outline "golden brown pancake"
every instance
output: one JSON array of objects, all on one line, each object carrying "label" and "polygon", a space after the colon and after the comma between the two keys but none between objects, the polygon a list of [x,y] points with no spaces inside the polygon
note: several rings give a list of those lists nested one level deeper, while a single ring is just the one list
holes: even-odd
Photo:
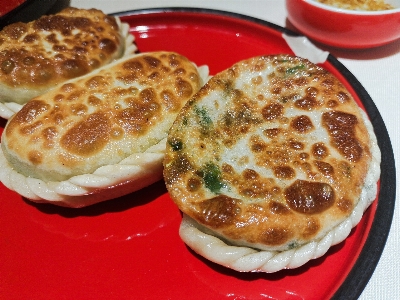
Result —
[{"label": "golden brown pancake", "polygon": [[88,9],[67,8],[56,14],[42,17],[34,21],[27,23],[18,22],[4,27],[0,34],[0,116],[7,118],[18,108],[29,100],[68,80],[84,75],[125,55],[133,53],[137,48],[133,43],[133,36],[129,34],[129,24],[121,23],[118,17],[109,16],[96,9]]},{"label": "golden brown pancake", "polygon": [[[350,94],[337,78],[324,69],[304,59],[287,55],[256,57],[239,62],[228,69],[214,76],[185,106],[179,114],[169,133],[164,164],[164,176],[171,198],[185,215],[181,237],[196,251],[210,259],[221,263],[221,253],[217,250],[213,255],[211,244],[203,245],[202,233],[210,235],[212,245],[216,239],[228,245],[256,249],[270,253],[297,249],[311,242],[320,241],[351,216],[358,204],[369,174],[373,178],[372,186],[376,186],[379,171],[380,154],[371,125]],[[376,187],[367,200],[368,204],[375,198]]]},{"label": "golden brown pancake", "polygon": [[[87,204],[84,196],[81,201],[65,199],[62,195],[77,196],[95,193],[103,195],[106,189],[127,182],[134,188],[159,180],[162,176],[162,163],[167,133],[178,112],[186,102],[203,84],[201,75],[196,66],[185,57],[173,52],[153,52],[129,56],[86,75],[67,82],[59,87],[31,100],[9,120],[3,132],[1,145],[3,158],[0,160],[5,170],[0,178],[3,183],[30,199],[37,201],[47,200],[62,205],[67,201],[72,201],[81,207]],[[23,177],[20,183],[14,177]],[[37,187],[47,185],[45,193],[42,188]],[[143,177],[148,179],[144,184]],[[35,184],[31,185],[33,179]]]}]

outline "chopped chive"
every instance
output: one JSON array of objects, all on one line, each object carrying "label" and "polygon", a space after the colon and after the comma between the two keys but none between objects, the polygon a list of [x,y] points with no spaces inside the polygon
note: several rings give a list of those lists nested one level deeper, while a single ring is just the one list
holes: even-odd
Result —
[{"label": "chopped chive", "polygon": [[217,165],[214,164],[210,162],[210,163],[205,164],[201,170],[200,173],[205,183],[205,186],[212,192],[216,194],[218,194],[223,187],[225,186],[223,182],[222,183],[221,173]]},{"label": "chopped chive", "polygon": [[195,112],[196,114],[199,118],[199,125],[200,125],[202,129],[202,133],[205,134],[209,133],[210,130],[213,124],[212,120],[208,113],[207,109],[204,107],[199,108],[201,107],[196,106],[195,108]]},{"label": "chopped chive", "polygon": [[169,145],[170,145],[173,151],[178,151],[182,150],[183,146],[183,145],[182,141],[178,140],[173,139],[175,140],[169,140]]},{"label": "chopped chive", "polygon": [[298,70],[305,69],[305,65],[301,64],[302,65],[295,66],[291,68],[286,69],[286,73],[287,75],[291,75],[297,72]]}]

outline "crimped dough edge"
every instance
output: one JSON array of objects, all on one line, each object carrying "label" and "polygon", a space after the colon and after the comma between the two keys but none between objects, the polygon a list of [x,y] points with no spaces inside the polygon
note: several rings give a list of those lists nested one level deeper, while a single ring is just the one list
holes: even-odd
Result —
[{"label": "crimped dough edge", "polygon": [[[137,51],[137,47],[135,43],[135,38],[130,32],[130,26],[128,23],[122,22],[118,16],[115,16],[115,19],[119,27],[119,31],[121,36],[125,41],[124,50],[122,56],[116,60],[120,59],[131,54],[133,54]],[[23,105],[19,103],[15,102],[0,102],[0,117],[7,120],[9,119],[23,107]],[[85,74],[81,76],[85,76]],[[95,71],[96,69],[92,70]]]},{"label": "crimped dough edge", "polygon": [[74,176],[64,181],[52,181],[46,182],[42,180],[30,177],[26,177],[14,170],[7,161],[2,151],[0,151],[0,181],[8,188],[18,193],[29,200],[39,203],[51,203],[60,206],[64,206],[77,208],[86,206],[125,195],[131,193],[147,186],[161,179],[162,177],[162,163],[164,156],[166,137],[157,144],[151,147],[142,153],[134,153],[117,164],[104,166],[100,167],[91,174],[85,174]]},{"label": "crimped dough edge", "polygon": [[381,154],[373,128],[364,111],[360,110],[362,115],[370,136],[371,146],[371,160],[358,203],[352,212],[349,217],[333,228],[324,236],[318,240],[311,241],[296,248],[283,251],[276,251],[260,250],[244,246],[238,246],[230,244],[218,237],[204,232],[201,225],[184,213],[179,230],[179,234],[181,238],[187,246],[200,255],[213,262],[234,270],[241,272],[258,272],[273,273],[285,269],[292,269],[297,268],[305,264],[311,260],[316,259],[326,254],[330,247],[340,243],[346,239],[350,234],[351,230],[359,223],[365,211],[373,202],[377,196],[378,182],[381,170],[380,168]]},{"label": "crimped dough edge", "polygon": [[[144,153],[134,153],[121,161],[118,164],[108,165],[100,167],[92,173],[73,176],[67,180],[46,182],[37,178],[27,177],[14,170],[5,157],[0,145],[0,181],[8,188],[16,192],[31,201],[38,203],[51,203],[60,206],[78,208],[88,206],[100,202],[120,197],[131,193],[157,182],[163,178],[163,160],[164,160],[167,136],[156,144],[150,147]],[[209,69],[207,65],[198,66],[192,62],[197,67],[202,86],[209,80]]]}]

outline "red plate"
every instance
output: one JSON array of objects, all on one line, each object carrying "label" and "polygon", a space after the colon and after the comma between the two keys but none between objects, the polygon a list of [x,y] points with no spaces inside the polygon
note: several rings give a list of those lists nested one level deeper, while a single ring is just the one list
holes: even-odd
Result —
[{"label": "red plate", "polygon": [[57,0],[5,0],[0,2],[0,29],[7,25],[17,22],[29,22],[38,18],[42,15],[48,13],[53,8],[60,9],[66,5],[60,2],[59,5],[56,5]]},{"label": "red plate", "polygon": [[[383,249],[389,229],[393,213],[395,194],[394,160],[389,138],[382,120],[371,99],[356,79],[331,55],[324,66],[343,81],[371,117],[383,154],[383,168],[380,196],[367,211],[359,224],[345,242],[331,248],[325,257],[314,260],[295,270],[284,270],[274,274],[254,273],[239,273],[214,264],[200,257],[187,248],[177,235],[181,217],[180,212],[170,199],[162,182],[121,198],[80,209],[69,209],[43,204],[33,204],[0,184],[0,254],[0,298],[9,299],[217,299],[323,299],[338,297],[342,294],[354,299],[360,294],[373,271]],[[165,50],[178,51],[199,65],[207,64],[213,74],[231,65],[236,61],[260,54],[292,53],[281,36],[282,32],[294,34],[287,30],[263,21],[235,14],[200,9],[158,9],[126,12],[121,14],[123,20],[129,23],[140,51]],[[5,126],[3,120],[0,131]]]}]

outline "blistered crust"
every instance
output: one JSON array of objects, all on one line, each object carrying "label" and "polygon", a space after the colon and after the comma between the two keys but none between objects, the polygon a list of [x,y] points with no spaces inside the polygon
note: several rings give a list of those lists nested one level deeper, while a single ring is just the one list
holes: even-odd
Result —
[{"label": "blistered crust", "polygon": [[[0,155],[0,180],[5,186],[30,200],[78,208],[122,196],[149,185],[161,179],[167,132],[180,109],[186,101],[208,78],[208,66],[197,67],[179,54],[168,52],[156,52],[130,56],[78,79],[67,82],[58,89],[31,101],[10,120],[3,132]],[[80,164],[89,164],[90,172],[79,172],[82,168],[75,167]],[[71,162],[73,167],[69,171],[70,176],[65,176],[64,168],[69,168],[64,162]],[[104,152],[105,142],[118,143]],[[10,139],[6,137],[7,126],[12,126]],[[10,154],[9,141],[18,149]],[[102,158],[92,156],[100,153],[104,153]],[[58,152],[63,159],[68,156],[69,160],[59,160]],[[108,128],[112,128],[108,135],[104,133]],[[81,157],[73,162],[73,155]],[[16,147],[15,143],[20,138],[26,140],[18,142]],[[40,167],[47,162],[51,162],[46,167]],[[111,120],[103,119],[106,114]],[[24,157],[28,159],[28,163],[23,162]]]},{"label": "blistered crust", "polygon": [[47,93],[31,100],[16,114],[8,122],[4,130],[1,144],[4,155],[16,171],[25,176],[37,178],[46,181],[61,181],[77,175],[91,173],[99,167],[117,163],[134,153],[141,153],[165,138],[172,123],[180,109],[193,94],[200,88],[202,81],[195,65],[179,54],[168,52],[154,52],[130,56],[77,79],[70,81]]},{"label": "blistered crust", "polygon": [[178,116],[168,138],[164,176],[171,197],[184,213],[209,230],[233,244],[274,251],[281,251],[296,248],[313,240],[318,240],[349,216],[357,205],[371,159],[371,139],[359,108],[348,91],[332,74],[304,59],[285,55],[256,57],[239,63],[215,76],[191,99]]},{"label": "blistered crust", "polygon": [[379,180],[380,172],[381,155],[372,126],[369,122],[366,115],[363,116],[371,136],[371,148],[372,158],[366,178],[357,204],[349,216],[319,239],[311,241],[296,248],[284,250],[285,251],[259,250],[244,246],[239,246],[231,244],[186,215],[183,216],[179,231],[180,236],[185,243],[193,250],[209,260],[240,272],[263,272],[270,273],[277,272],[283,269],[291,269],[299,267],[314,259],[321,257],[328,251],[330,247],[343,241],[349,236],[351,229],[359,223],[365,211],[375,199],[377,194],[377,181]]},{"label": "blistered crust", "polygon": [[8,104],[11,103],[24,104],[30,99],[45,92],[70,79],[86,74],[95,69],[111,62],[115,59],[134,52],[136,48],[133,42],[133,36],[129,34],[129,25],[121,23],[118,17],[109,16],[96,9],[87,10],[72,8],[67,8],[54,15],[44,16],[29,23],[16,23],[5,27],[0,33],[0,116],[8,118],[18,110],[18,106]]}]

